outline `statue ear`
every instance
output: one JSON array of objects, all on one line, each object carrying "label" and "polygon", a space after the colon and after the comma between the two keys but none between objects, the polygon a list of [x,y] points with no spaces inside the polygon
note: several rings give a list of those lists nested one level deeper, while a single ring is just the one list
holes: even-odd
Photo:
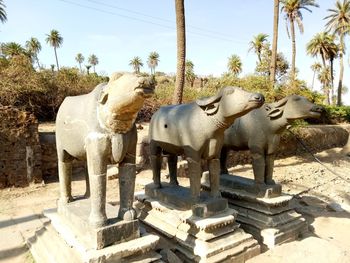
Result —
[{"label": "statue ear", "polygon": [[271,118],[277,118],[281,116],[282,116],[283,112],[283,109],[277,108],[276,108],[272,109],[272,110],[268,112],[268,116]]},{"label": "statue ear", "polygon": [[215,96],[205,98],[197,99],[196,101],[197,105],[201,107],[205,112],[206,114],[210,115],[214,114],[218,111],[221,98],[222,98],[222,94],[221,92]]},{"label": "statue ear", "polygon": [[103,92],[100,97],[99,102],[99,103],[103,105],[107,102],[108,98],[108,93],[104,92]]}]

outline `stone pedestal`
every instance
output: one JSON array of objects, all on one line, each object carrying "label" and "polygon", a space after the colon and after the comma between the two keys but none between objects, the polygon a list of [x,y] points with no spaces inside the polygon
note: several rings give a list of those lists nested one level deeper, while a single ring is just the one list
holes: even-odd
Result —
[{"label": "stone pedestal", "polygon": [[[307,224],[304,218],[293,209],[290,204],[292,196],[281,193],[281,185],[278,184],[270,186],[257,186],[253,179],[249,179],[238,176],[222,174],[220,182],[220,188],[222,196],[228,199],[229,206],[238,212],[237,220],[245,231],[253,235],[257,239],[264,249],[273,247],[284,242],[295,240],[302,234],[307,232]],[[208,178],[208,174],[203,174],[202,187],[209,190]]]},{"label": "stone pedestal", "polygon": [[155,188],[153,184],[146,185],[145,190],[145,194],[138,194],[136,207],[140,210],[140,220],[166,238],[168,242],[173,243],[173,251],[185,262],[222,262],[228,260],[235,262],[242,262],[260,253],[260,247],[257,242],[251,235],[244,232],[235,221],[236,217],[236,211],[228,207],[227,200],[220,198],[216,199],[210,198],[207,193],[202,193],[200,202],[192,206],[191,202],[190,188],[178,186],[173,186],[163,183],[160,189]]},{"label": "stone pedestal", "polygon": [[145,263],[158,261],[162,257],[157,253],[154,250],[159,240],[158,236],[152,235],[145,233],[141,235],[138,220],[129,221],[125,221],[117,219],[118,208],[107,204],[106,209],[108,220],[108,224],[100,228],[91,228],[88,223],[89,210],[90,200],[79,200],[68,204],[67,206],[59,207],[59,214],[56,209],[45,210],[42,220],[43,224],[33,237],[27,239],[27,243],[36,262],[117,262],[140,262]]}]

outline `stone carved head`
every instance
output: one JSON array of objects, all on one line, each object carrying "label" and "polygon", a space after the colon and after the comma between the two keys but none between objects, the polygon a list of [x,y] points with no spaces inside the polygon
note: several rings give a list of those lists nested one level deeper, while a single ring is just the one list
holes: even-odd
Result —
[{"label": "stone carved head", "polygon": [[284,118],[285,118],[289,121],[298,119],[313,118],[320,118],[323,108],[307,100],[305,97],[297,95],[290,95],[274,103],[266,104],[265,108],[269,117],[272,119]]},{"label": "stone carved head", "polygon": [[154,92],[155,83],[153,77],[143,77],[137,74],[125,73],[114,73],[111,78],[104,88],[99,98],[98,115],[101,126],[113,132],[124,133],[130,130],[137,116],[137,114],[142,107],[145,99],[151,97]]},{"label": "stone carved head", "polygon": [[251,93],[237,87],[233,87],[229,86],[222,89],[217,95],[207,98],[197,99],[196,102],[202,109],[207,115],[213,115],[217,114],[224,118],[237,118],[245,114],[251,110],[260,107],[264,102],[264,98],[262,94],[256,93]]}]

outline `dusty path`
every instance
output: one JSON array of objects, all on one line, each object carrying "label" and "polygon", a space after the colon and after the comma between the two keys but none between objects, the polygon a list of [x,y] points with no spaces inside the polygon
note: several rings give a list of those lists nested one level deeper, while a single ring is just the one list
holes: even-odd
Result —
[{"label": "dusty path", "polygon": [[[307,155],[300,157],[292,157],[276,161],[275,173],[275,179],[283,184],[283,191],[295,195],[295,204],[299,212],[303,213],[310,223],[310,234],[299,241],[284,244],[253,259],[249,262],[350,262],[350,158],[340,154],[340,148],[335,148],[318,154],[318,158],[331,169],[337,172],[348,181],[339,179]],[[0,262],[34,262],[24,245],[23,236],[30,236],[37,225],[37,216],[46,208],[55,207],[55,203],[58,196],[58,181],[40,185],[35,185],[25,188],[15,188],[0,190]],[[107,201],[114,203],[118,201],[118,179],[108,180]],[[85,188],[85,183],[82,175],[78,173],[74,177],[72,189],[74,195],[83,195]],[[137,177],[136,191],[142,190],[144,185],[151,181],[151,173],[149,169],[139,173]],[[245,165],[231,169],[233,173],[243,176],[252,177],[251,165]],[[180,177],[180,184],[188,184],[188,180]]]}]

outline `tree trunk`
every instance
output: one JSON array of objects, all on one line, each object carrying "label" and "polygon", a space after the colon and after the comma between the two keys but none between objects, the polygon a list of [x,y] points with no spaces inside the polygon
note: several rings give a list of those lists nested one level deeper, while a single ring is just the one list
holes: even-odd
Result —
[{"label": "tree trunk", "polygon": [[177,39],[177,67],[176,80],[172,103],[175,104],[180,104],[182,101],[183,92],[185,77],[185,67],[186,49],[186,45],[185,22],[185,17],[184,0],[175,0],[176,21]]},{"label": "tree trunk", "polygon": [[274,0],[274,12],[273,31],[273,35],[272,52],[271,56],[270,75],[270,80],[273,84],[275,83],[276,75],[276,71],[277,53],[278,33],[279,13],[279,0]]},{"label": "tree trunk", "polygon": [[81,63],[79,63],[80,71],[82,74],[82,70]]},{"label": "tree trunk", "polygon": [[296,47],[295,34],[294,19],[291,19],[290,23],[291,27],[291,31],[292,45],[292,61],[291,74],[292,80],[295,80],[295,75],[296,57]]},{"label": "tree trunk", "polygon": [[342,93],[342,88],[344,69],[343,60],[344,42],[344,38],[343,34],[341,34],[340,39],[340,48],[339,53],[340,69],[338,86],[337,93],[337,106],[341,106],[342,104],[342,97],[341,99]]},{"label": "tree trunk", "polygon": [[38,68],[39,71],[41,67],[40,66],[39,59],[38,61],[38,56],[37,55],[35,56]]},{"label": "tree trunk", "polygon": [[331,82],[331,99],[332,105],[335,105],[336,103],[334,97],[334,82],[333,67],[333,59],[330,59],[330,66]]},{"label": "tree trunk", "polygon": [[314,83],[316,72],[316,70],[314,70],[313,74],[312,85],[311,89],[312,91],[314,87]]},{"label": "tree trunk", "polygon": [[57,71],[59,71],[59,67],[57,55],[56,47],[54,47],[55,57],[56,59]]}]

